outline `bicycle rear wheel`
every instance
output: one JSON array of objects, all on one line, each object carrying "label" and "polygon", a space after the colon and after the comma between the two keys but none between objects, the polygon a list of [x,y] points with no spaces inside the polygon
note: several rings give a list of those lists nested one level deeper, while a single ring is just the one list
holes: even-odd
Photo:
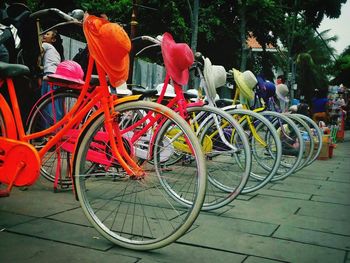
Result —
[{"label": "bicycle rear wheel", "polygon": [[[27,134],[30,134],[42,131],[52,126],[59,121],[56,114],[57,110],[57,105],[63,111],[59,114],[63,116],[68,113],[75,104],[79,96],[79,92],[74,90],[61,89],[57,89],[45,95],[33,108],[27,120]],[[67,147],[70,141],[72,142],[72,136],[76,136],[77,133],[72,131],[55,145],[43,156],[41,170],[41,175],[50,182],[56,182],[63,187],[67,187],[71,185],[72,181],[70,173],[70,165],[72,150],[66,149],[71,147]],[[46,144],[52,134],[46,134],[45,136],[31,140],[30,143],[39,150],[42,147]]]},{"label": "bicycle rear wheel", "polygon": [[7,136],[6,125],[3,113],[1,110],[1,107],[0,109],[0,136],[6,137]]},{"label": "bicycle rear wheel", "polygon": [[[161,105],[147,101],[125,102],[116,106],[115,110],[118,114],[114,124],[119,125],[125,145],[133,158],[137,159],[146,174],[139,178],[127,175],[121,165],[114,159],[110,148],[109,137],[105,133],[105,117],[102,113],[94,118],[82,131],[73,160],[73,168],[76,192],[85,214],[94,227],[106,238],[116,244],[127,248],[139,250],[148,250],[163,247],[178,239],[190,228],[200,211],[204,200],[207,178],[204,157],[199,143],[195,135],[185,121],[173,111]],[[162,177],[172,181],[176,187],[175,192],[181,195],[190,202],[189,206],[181,205],[161,184]],[[184,153],[189,159],[167,166],[166,161],[174,153],[175,149]],[[169,135],[181,134],[179,140],[185,138],[179,148],[180,141]],[[138,120],[141,111],[148,118]],[[141,136],[137,138],[137,133],[142,130]]]}]

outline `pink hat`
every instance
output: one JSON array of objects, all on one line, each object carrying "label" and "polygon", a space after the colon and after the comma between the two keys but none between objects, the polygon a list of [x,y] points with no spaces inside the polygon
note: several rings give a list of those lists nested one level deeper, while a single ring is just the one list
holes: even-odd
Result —
[{"label": "pink hat", "polygon": [[62,62],[57,66],[55,74],[51,74],[46,77],[57,79],[61,81],[70,82],[71,82],[83,85],[85,83],[83,79],[84,75],[84,73],[81,67],[77,62],[71,60],[67,60]]},{"label": "pink hat", "polygon": [[166,32],[163,36],[161,45],[163,58],[165,66],[167,72],[170,76],[172,80],[181,85],[187,84],[189,77],[189,67],[193,64],[194,58],[193,52],[187,44],[183,43],[176,43],[173,38],[171,34]]}]

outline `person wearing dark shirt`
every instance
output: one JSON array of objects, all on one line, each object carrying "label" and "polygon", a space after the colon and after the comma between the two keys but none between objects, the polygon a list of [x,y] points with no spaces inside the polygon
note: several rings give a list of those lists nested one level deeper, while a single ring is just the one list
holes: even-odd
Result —
[{"label": "person wearing dark shirt", "polygon": [[326,95],[327,94],[322,94],[325,92],[321,92],[317,90],[315,90],[315,95],[312,99],[312,117],[315,122],[323,121],[327,123],[329,121],[328,106],[328,99]]}]

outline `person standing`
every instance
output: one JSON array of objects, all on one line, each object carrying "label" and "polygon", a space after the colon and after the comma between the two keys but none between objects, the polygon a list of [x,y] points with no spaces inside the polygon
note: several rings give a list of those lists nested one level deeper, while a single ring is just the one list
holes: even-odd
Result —
[{"label": "person standing", "polygon": [[[57,31],[58,30],[51,30],[47,32],[42,36],[42,61],[43,75],[43,79],[41,79],[41,95],[44,95],[52,90],[47,80],[45,80],[45,76],[50,74],[54,74],[59,63],[64,60],[63,49],[62,41]],[[52,116],[54,122],[59,120],[63,118],[63,106],[61,101],[56,100],[53,107],[48,106],[47,112],[48,116]],[[46,126],[50,126],[51,124],[47,122]],[[55,109],[54,113],[51,109]],[[52,87],[55,89],[56,87]]]},{"label": "person standing", "polygon": [[[58,30],[52,30],[45,33],[42,38],[42,58],[43,76],[50,74],[54,74],[58,65],[63,59],[63,50],[62,41],[57,31]],[[41,95],[43,95],[50,91],[50,88],[46,80],[42,80],[41,87]]]},{"label": "person standing", "polygon": [[323,122],[327,123],[329,122],[329,118],[328,105],[329,104],[327,96],[325,93],[327,91],[320,91],[316,89],[315,91],[315,95],[312,99],[312,119],[317,123],[320,121],[325,121]]}]

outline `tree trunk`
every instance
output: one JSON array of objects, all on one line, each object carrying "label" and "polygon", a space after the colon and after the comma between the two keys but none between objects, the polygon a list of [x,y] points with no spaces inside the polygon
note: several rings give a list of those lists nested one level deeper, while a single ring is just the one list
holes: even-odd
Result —
[{"label": "tree trunk", "polygon": [[[191,15],[191,32],[192,30],[191,39],[191,48],[194,54],[197,50],[198,34],[198,26],[199,6],[199,0],[194,0],[193,3],[193,10],[189,1],[188,2],[189,8]],[[191,71],[190,73],[190,77],[188,85],[189,90],[190,89],[195,88],[195,76],[194,71]]]},{"label": "tree trunk", "polygon": [[195,54],[197,48],[198,34],[198,25],[199,7],[199,0],[194,0],[193,3],[193,10],[191,22],[192,35],[191,36],[191,48]]},{"label": "tree trunk", "polygon": [[245,71],[246,70],[247,60],[247,51],[248,49],[246,39],[246,22],[247,24],[246,17],[246,0],[238,0],[239,10],[238,9],[239,16],[239,20],[240,22],[239,27],[241,43],[241,62],[240,69],[241,71]]}]

